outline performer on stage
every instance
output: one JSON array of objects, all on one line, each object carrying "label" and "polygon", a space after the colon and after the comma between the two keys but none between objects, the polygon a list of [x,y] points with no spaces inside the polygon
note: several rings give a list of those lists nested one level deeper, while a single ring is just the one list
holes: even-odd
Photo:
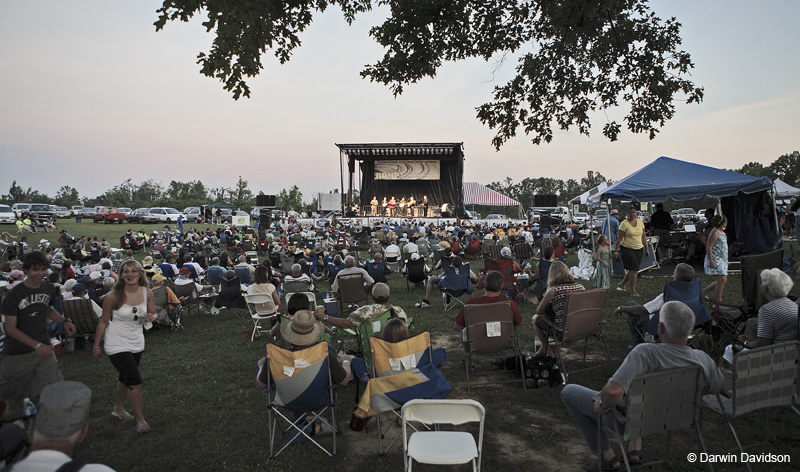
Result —
[{"label": "performer on stage", "polygon": [[401,197],[401,199],[399,203],[399,214],[402,218],[403,217],[405,216],[406,208],[407,203],[406,202],[405,197]]},{"label": "performer on stage", "polygon": [[427,217],[428,215],[428,211],[429,203],[427,195],[426,194],[423,198],[422,203],[421,201],[420,206],[422,210],[422,217]]},{"label": "performer on stage", "polygon": [[389,201],[390,216],[394,217],[396,215],[396,211],[397,201],[393,195]]},{"label": "performer on stage", "polygon": [[389,209],[388,206],[387,198],[384,196],[382,200],[382,211],[384,216],[388,216]]},{"label": "performer on stage", "polygon": [[407,203],[408,209],[408,214],[411,218],[415,216],[415,210],[416,202],[413,195],[409,198],[409,199]]},{"label": "performer on stage", "polygon": [[378,216],[377,209],[379,203],[376,196],[373,196],[373,198],[370,202],[371,210],[370,216]]}]

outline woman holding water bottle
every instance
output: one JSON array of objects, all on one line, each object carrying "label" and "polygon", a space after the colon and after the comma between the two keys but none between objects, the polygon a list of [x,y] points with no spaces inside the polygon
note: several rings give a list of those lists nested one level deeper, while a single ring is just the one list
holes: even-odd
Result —
[{"label": "woman holding water bottle", "polygon": [[[95,360],[99,360],[101,353],[100,342],[105,338],[105,350],[114,366],[119,372],[116,400],[112,416],[124,421],[136,420],[136,431],[143,434],[151,430],[143,415],[141,386],[142,382],[139,365],[144,349],[144,329],[156,319],[155,301],[153,293],[148,287],[148,283],[142,266],[136,261],[131,259],[122,264],[119,277],[112,290],[103,303],[103,313],[98,324],[92,353]],[[134,414],[127,413],[124,407],[126,399]]]}]

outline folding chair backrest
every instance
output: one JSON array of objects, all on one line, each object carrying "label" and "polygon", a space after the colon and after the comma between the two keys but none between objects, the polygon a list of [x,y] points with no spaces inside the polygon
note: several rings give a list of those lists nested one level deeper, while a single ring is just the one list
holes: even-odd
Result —
[{"label": "folding chair backrest", "polygon": [[194,282],[189,284],[175,284],[174,289],[175,293],[178,298],[185,297],[190,300],[194,300],[197,296],[197,292],[196,287]]},{"label": "folding chair backrest", "polygon": [[173,280],[176,278],[176,274],[175,274],[171,265],[167,263],[164,263],[160,265],[161,274],[168,280]]},{"label": "folding chair backrest", "polygon": [[421,257],[416,260],[409,260],[406,266],[408,271],[407,274],[408,279],[412,282],[420,282],[425,280],[425,260]]},{"label": "folding chair backrest", "polygon": [[241,267],[235,269],[236,274],[239,280],[243,283],[250,286],[251,282],[249,268],[245,267]]},{"label": "folding chair backrest", "polygon": [[339,297],[341,301],[345,303],[359,301],[365,299],[364,279],[362,274],[352,274],[342,275],[340,274],[338,278]]},{"label": "folding chair backrest", "polygon": [[357,328],[359,335],[362,353],[365,361],[368,367],[372,364],[372,356],[370,350],[370,339],[374,336],[381,338],[383,334],[383,330],[386,324],[391,317],[391,311],[388,310],[379,317],[363,321]]},{"label": "folding chair backrest", "polygon": [[402,416],[408,421],[414,421],[426,424],[445,424],[458,425],[473,422],[481,422],[481,433],[485,415],[485,411],[482,405],[475,400],[412,400],[404,405],[402,411]]},{"label": "folding chair backrest", "polygon": [[154,300],[156,308],[161,308],[167,306],[168,295],[166,286],[161,285],[163,286],[153,289]]},{"label": "folding chair backrest", "polygon": [[285,305],[283,306],[288,306],[289,300],[294,294],[298,293],[304,295],[308,298],[309,302],[309,310],[313,312],[316,308],[316,295],[312,292],[285,292],[284,297]]},{"label": "folding chair backrest", "polygon": [[794,341],[786,343],[775,344],[741,352],[735,355],[732,368],[733,374],[733,411],[731,412],[734,417],[754,410],[768,407],[792,405],[800,392],[800,383],[798,365],[800,361],[800,342]]},{"label": "folding chair backrest", "polygon": [[89,334],[94,334],[98,323],[98,319],[92,308],[92,300],[77,298],[62,301],[62,308],[64,318],[72,319],[73,323],[76,328],[76,334],[80,335]]},{"label": "folding chair backrest", "polygon": [[515,258],[521,261],[531,258],[533,254],[533,250],[531,246],[525,242],[521,242],[514,245],[512,250]]},{"label": "folding chair backrest", "polygon": [[745,303],[754,313],[767,301],[761,294],[760,287],[761,282],[760,278],[760,274],[764,269],[777,268],[781,268],[783,264],[783,250],[781,249],[768,253],[741,257],[742,277],[742,292]]},{"label": "folding chair backrest", "polygon": [[240,293],[242,288],[241,287],[241,282],[238,276],[231,279],[223,278],[220,284],[220,294],[229,294]]},{"label": "folding chair backrest", "polygon": [[664,290],[664,301],[681,301],[691,308],[695,314],[695,327],[712,320],[711,317],[705,305],[702,301],[702,285],[700,279],[696,279],[691,281],[672,281],[665,285]]},{"label": "folding chair backrest", "polygon": [[680,368],[665,370],[637,377],[632,382],[627,393],[627,410],[626,415],[629,421],[626,427],[624,436],[626,440],[637,437],[643,437],[651,433],[671,431],[690,427],[697,417],[700,398],[699,384],[702,380],[701,368],[697,365]]},{"label": "folding chair backrest", "polygon": [[371,261],[367,263],[366,268],[367,273],[377,282],[386,282],[386,262],[382,261],[378,263]]},{"label": "folding chair backrest", "polygon": [[292,351],[273,344],[266,344],[267,364],[269,371],[269,379],[268,388],[275,388],[274,403],[292,411],[304,413],[317,406],[329,404],[332,398],[330,373],[328,359],[328,343],[321,342],[301,350]]},{"label": "folding chair backrest", "polygon": [[372,371],[375,377],[383,377],[393,375],[400,372],[417,368],[432,361],[430,333],[426,331],[401,341],[392,343],[378,337],[369,337],[368,342],[368,350],[373,358]]},{"label": "folding chair backrest", "polygon": [[510,300],[487,304],[468,304],[464,306],[464,320],[466,331],[465,349],[469,352],[484,354],[501,352],[510,349],[516,349],[517,343],[517,332],[514,326],[513,312]]},{"label": "folding chair backrest", "polygon": [[576,292],[567,294],[566,298],[565,307],[564,329],[562,340],[564,343],[569,344],[582,340],[591,335],[600,333],[604,314],[606,298],[607,294],[605,289],[593,289],[588,291]]},{"label": "folding chair backrest", "polygon": [[190,264],[184,264],[183,267],[188,269],[191,272],[190,276],[192,280],[197,281],[198,279],[198,275],[194,266]]},{"label": "folding chair backrest", "polygon": [[210,285],[220,285],[223,275],[223,270],[219,268],[212,268],[207,271],[208,279]]},{"label": "folding chair backrest", "polygon": [[[254,310],[256,314],[263,315],[271,315],[276,313],[277,309],[275,305],[274,300],[271,294],[262,293],[245,294],[245,300],[250,308]],[[253,314],[252,310],[250,314]]]},{"label": "folding chair backrest", "polygon": [[285,294],[290,294],[298,292],[305,292],[310,291],[310,286],[309,282],[305,281],[286,281],[283,286],[283,290]]},{"label": "folding chair backrest", "polygon": [[454,291],[471,291],[472,287],[470,277],[470,268],[469,264],[465,263],[457,268],[452,265],[443,265],[444,279],[443,278],[439,285],[443,290]]}]

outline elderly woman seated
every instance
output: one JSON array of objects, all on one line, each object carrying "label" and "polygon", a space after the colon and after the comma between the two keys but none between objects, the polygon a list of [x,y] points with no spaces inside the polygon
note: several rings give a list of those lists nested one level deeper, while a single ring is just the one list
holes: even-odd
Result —
[{"label": "elderly woman seated", "polygon": [[793,285],[791,278],[780,269],[774,268],[761,271],[761,285],[760,289],[768,302],[759,309],[758,316],[747,321],[744,333],[737,339],[741,344],[727,346],[723,357],[727,362],[732,364],[734,355],[743,349],[749,349],[798,340],[798,305],[787,297]]}]

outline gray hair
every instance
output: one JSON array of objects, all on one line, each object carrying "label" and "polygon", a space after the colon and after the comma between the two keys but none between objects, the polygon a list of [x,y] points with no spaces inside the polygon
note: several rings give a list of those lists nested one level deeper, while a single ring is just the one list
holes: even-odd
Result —
[{"label": "gray hair", "polygon": [[381,253],[376,253],[374,256],[374,260],[379,261],[381,261],[383,257]]},{"label": "gray hair", "polygon": [[688,264],[684,263],[680,263],[676,265],[674,272],[675,279],[678,281],[683,281],[687,282],[691,281],[695,279],[696,273],[693,267]]},{"label": "gray hair", "polygon": [[686,339],[689,335],[694,327],[695,323],[695,316],[693,311],[685,303],[678,301],[668,301],[662,306],[659,313],[660,321],[664,326],[665,331],[667,335],[672,338],[679,338]]},{"label": "gray hair", "polygon": [[762,285],[766,286],[771,295],[777,298],[785,298],[793,286],[793,282],[789,276],[781,270],[777,268],[763,270],[760,275]]},{"label": "gray hair", "polygon": [[302,268],[300,264],[296,263],[292,265],[291,270],[293,276],[299,275],[302,271]]},{"label": "gray hair", "polygon": [[345,266],[346,268],[350,268],[355,267],[356,262],[354,257],[350,255],[347,255],[344,260]]}]

